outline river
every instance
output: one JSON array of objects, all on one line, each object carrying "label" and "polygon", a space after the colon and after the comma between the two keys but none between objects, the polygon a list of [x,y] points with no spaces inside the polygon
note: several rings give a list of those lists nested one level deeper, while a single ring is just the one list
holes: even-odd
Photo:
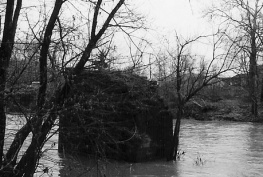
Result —
[{"label": "river", "polygon": [[[161,160],[152,162],[131,164],[111,161],[101,161],[89,160],[85,157],[70,157],[62,154],[58,154],[57,149],[57,135],[53,136],[49,141],[45,147],[46,151],[44,154],[39,166],[38,171],[35,176],[72,177],[96,176],[116,177],[114,176],[124,177],[128,176],[133,177],[256,177],[263,176],[263,124],[253,123],[230,122],[220,121],[205,121],[183,120],[181,125],[180,144],[179,149],[182,154],[177,162],[168,162]],[[14,121],[8,125],[8,132],[12,131],[14,126]],[[47,174],[42,172],[45,168],[49,169]],[[9,137],[8,142],[12,141]],[[20,127],[20,124],[15,125]]]}]

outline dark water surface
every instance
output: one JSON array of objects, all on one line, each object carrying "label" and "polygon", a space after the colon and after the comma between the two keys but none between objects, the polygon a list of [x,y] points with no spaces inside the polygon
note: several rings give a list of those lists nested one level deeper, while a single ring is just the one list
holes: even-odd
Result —
[{"label": "dark water surface", "polygon": [[[263,176],[263,124],[251,123],[229,122],[219,121],[221,122],[209,122],[190,120],[182,120],[179,150],[186,153],[180,156],[180,160],[176,162],[167,162],[163,160],[145,163],[130,164],[110,161],[106,162],[102,161],[89,160],[85,157],[67,157],[62,154],[58,154],[57,149],[57,135],[52,137],[45,147],[47,151],[43,156],[36,176],[51,176],[56,177],[60,176],[64,177],[71,176],[73,177],[96,176],[116,177],[114,176],[124,177],[128,176],[133,177],[217,177],[258,177]],[[8,142],[6,146],[12,141],[8,134],[24,122],[14,124],[18,120],[24,120],[21,118],[9,116],[9,124],[7,133]],[[43,174],[43,170],[47,167],[49,169],[48,174]]]}]

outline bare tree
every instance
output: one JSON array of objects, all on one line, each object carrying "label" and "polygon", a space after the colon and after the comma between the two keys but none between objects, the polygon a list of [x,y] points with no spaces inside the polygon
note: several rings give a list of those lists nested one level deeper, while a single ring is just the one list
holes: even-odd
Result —
[{"label": "bare tree", "polygon": [[[221,24],[222,28],[225,28],[226,33],[228,36],[229,40],[235,43],[235,48],[238,50],[243,50],[240,53],[240,60],[243,60],[242,62],[244,65],[244,61],[248,59],[249,66],[248,73],[248,86],[251,104],[251,112],[256,118],[258,115],[258,81],[257,66],[258,58],[262,50],[262,29],[263,25],[262,20],[262,2],[259,0],[248,1],[242,0],[234,0],[228,1],[222,0],[219,5],[214,7],[209,10],[208,14],[213,18],[219,19],[222,23]],[[238,40],[233,40],[237,38],[238,36]]]},{"label": "bare tree", "polygon": [[[126,33],[128,28],[137,29],[142,27],[134,24],[135,17],[124,0],[120,0],[112,2],[102,1],[104,0],[81,2],[90,5],[90,17],[85,17],[78,8],[74,9],[82,15],[80,19],[86,18],[89,28],[87,36],[82,35],[85,46],[78,45],[70,38],[77,35],[70,35],[79,30],[75,23],[77,16],[73,16],[72,27],[65,27],[67,17],[63,18],[63,7],[65,3],[74,7],[74,1],[66,0],[55,0],[50,16],[44,15],[44,22],[37,21],[35,26],[31,26],[30,20],[28,20],[30,30],[34,39],[38,40],[39,46],[39,69],[40,85],[37,98],[36,111],[30,116],[26,117],[27,121],[23,127],[17,131],[11,144],[4,155],[3,148],[6,124],[5,105],[6,93],[6,75],[10,59],[12,55],[13,48],[17,26],[18,19],[22,5],[22,0],[17,0],[16,6],[12,0],[7,0],[5,14],[5,20],[3,38],[1,42],[0,55],[0,98],[0,139],[0,163],[1,167],[0,172],[1,176],[14,177],[33,176],[37,167],[38,162],[42,155],[42,149],[47,139],[50,132],[56,121],[58,112],[63,108],[63,104],[66,99],[71,87],[71,82],[69,78],[78,77],[85,68],[86,63],[89,62],[93,51],[107,43],[107,39],[111,37],[115,28]],[[48,71],[49,65],[54,66],[57,61],[54,60],[60,60],[60,65],[63,71],[66,69],[67,63],[74,67],[65,75],[63,75],[63,80],[50,97],[47,96],[48,80]],[[19,153],[24,142],[31,132],[32,134],[31,141],[24,154],[20,157]],[[35,31],[35,28],[39,28],[40,37]],[[73,49],[70,54],[67,49]],[[137,22],[142,21],[138,17]],[[111,7],[108,3],[112,3]],[[59,47],[55,48],[56,44]]]},{"label": "bare tree", "polygon": [[[172,142],[170,154],[168,160],[176,160],[178,149],[180,128],[181,120],[184,114],[184,108],[187,102],[188,102],[193,98],[205,87],[216,83],[220,81],[219,76],[223,73],[232,69],[232,65],[233,59],[229,58],[230,56],[237,55],[231,52],[233,45],[232,45],[224,49],[224,53],[220,50],[223,50],[222,45],[225,37],[223,33],[219,33],[211,36],[199,36],[195,38],[191,39],[184,39],[176,35],[176,48],[167,51],[167,59],[165,60],[170,60],[172,64],[169,74],[165,76],[166,81],[164,83],[168,81],[172,84],[174,84],[172,92],[176,100],[176,122]],[[206,62],[201,56],[201,59],[198,55],[194,55],[189,52],[189,47],[195,43],[197,43],[202,38],[209,38],[208,37],[213,38],[213,43],[212,54],[211,59]],[[196,65],[196,61],[201,61],[200,65]],[[214,66],[215,64],[220,67],[215,68]]]},{"label": "bare tree", "polygon": [[0,166],[2,166],[4,140],[6,123],[5,106],[5,90],[7,71],[12,53],[15,37],[16,30],[17,28],[17,24],[20,13],[20,12],[22,5],[22,0],[18,0],[15,6],[15,2],[11,0],[6,1],[6,12],[3,33],[3,37],[1,41],[0,54],[0,107]]}]

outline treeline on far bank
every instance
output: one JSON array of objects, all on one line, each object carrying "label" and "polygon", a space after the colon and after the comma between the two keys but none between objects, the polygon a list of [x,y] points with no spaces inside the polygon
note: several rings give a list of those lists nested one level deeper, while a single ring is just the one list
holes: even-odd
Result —
[{"label": "treeline on far bank", "polygon": [[[259,105],[259,115],[257,120],[250,113],[250,107],[249,88],[246,81],[247,81],[246,75],[240,74],[232,77],[219,78],[217,83],[209,86],[205,87],[187,103],[184,112],[184,118],[191,118],[199,120],[220,120],[243,121],[258,121],[262,114],[261,108]],[[12,88],[12,95],[9,94],[6,109],[8,113],[18,113],[22,111],[33,111],[36,104],[36,99],[39,85],[37,73],[38,67],[38,62],[34,62],[28,63],[27,61],[19,60],[12,60],[10,64],[8,85]],[[176,83],[169,81],[155,81],[158,86],[159,94],[169,108],[173,113],[176,119],[177,102],[176,89]],[[49,89],[53,88],[52,84],[53,72],[48,73],[50,80]],[[257,92],[258,99],[260,99],[261,87],[260,83]],[[15,82],[17,77],[20,77],[19,82]],[[124,70],[123,72],[128,73]]]},{"label": "treeline on far bank", "polygon": [[[185,105],[184,112],[184,118],[188,119],[205,120],[225,120],[229,121],[262,122],[261,118],[263,115],[263,109],[259,105],[259,116],[257,117],[251,114],[250,109],[251,101],[248,90],[249,88],[245,81],[240,79],[239,77],[239,81],[236,81],[237,76],[227,78],[223,78],[217,83],[213,85],[208,86],[204,88],[192,99]],[[168,84],[166,83],[159,87],[159,93],[165,101],[167,105],[176,118],[177,104],[177,97],[175,91],[174,84]],[[257,93],[258,100],[260,100],[261,92],[261,83],[258,88]],[[261,105],[261,102],[258,104]]]}]

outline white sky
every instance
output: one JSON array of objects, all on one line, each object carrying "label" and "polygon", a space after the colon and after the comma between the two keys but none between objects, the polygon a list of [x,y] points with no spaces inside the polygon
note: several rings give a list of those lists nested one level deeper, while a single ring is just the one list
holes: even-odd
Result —
[{"label": "white sky", "polygon": [[[157,54],[159,49],[161,48],[165,50],[165,46],[162,43],[164,39],[168,39],[172,45],[175,40],[175,31],[181,36],[186,39],[189,38],[193,38],[202,35],[210,35],[214,32],[213,27],[208,21],[208,17],[204,17],[205,11],[212,5],[213,1],[211,0],[132,0],[137,8],[137,10],[146,16],[150,23],[152,30],[149,30],[147,34],[149,39],[153,42],[154,47],[156,47],[154,52]],[[192,46],[191,51],[196,54],[205,56],[208,62],[212,57],[212,49],[211,45],[205,45],[201,43],[194,43]],[[209,39],[205,39],[207,43]]]},{"label": "white sky", "polygon": [[[175,35],[175,31],[181,36],[186,39],[189,38],[193,38],[200,35],[205,35],[212,34],[212,27],[209,23],[207,18],[203,17],[204,15],[204,10],[211,4],[211,0],[131,0],[127,2],[134,2],[134,7],[138,7],[136,10],[146,16],[148,23],[150,26],[150,30],[148,30],[146,34],[148,39],[153,43],[153,47],[155,47],[155,50],[160,50],[157,48],[163,47],[163,40],[168,40],[172,43],[176,41],[174,39]],[[208,49],[202,47],[204,55],[206,54]]]},{"label": "white sky", "polygon": [[[140,13],[146,16],[147,22],[150,28],[148,31],[143,33],[142,36],[145,35],[148,40],[153,44],[153,50],[149,49],[149,52],[156,52],[157,55],[157,51],[164,47],[162,43],[164,39],[169,39],[170,42],[174,42],[175,32],[185,38],[189,38],[194,37],[201,35],[207,35],[212,33],[212,29],[211,26],[203,16],[205,14],[201,11],[205,10],[206,6],[211,4],[212,0],[127,0],[127,3],[134,4],[134,8]],[[193,50],[197,51],[201,51],[204,55],[208,52],[206,48],[198,49],[199,46],[197,45]],[[122,49],[124,45],[120,45],[117,49],[124,50],[126,54],[128,50]],[[30,5],[32,5],[32,1],[25,1],[25,5],[30,2]],[[50,6],[53,7],[53,4]]]},{"label": "white sky", "polygon": [[[200,35],[212,34],[211,27],[203,16],[202,10],[204,10],[206,5],[204,4],[210,4],[212,0],[127,0],[127,4],[128,3],[134,4],[134,6],[138,12],[146,16],[148,24],[150,28],[144,35],[147,35],[147,38],[151,40],[152,43],[159,43],[161,39],[165,38],[170,39],[174,38],[175,31],[180,35],[181,35],[185,38],[192,37]],[[29,2],[31,6],[33,2],[29,1],[24,1],[24,5],[28,5]]]},{"label": "white sky", "polygon": [[206,19],[202,18],[203,13],[202,12],[205,8],[208,0],[161,0],[133,0],[136,5],[143,14],[147,15],[149,19],[152,19],[153,28],[158,30],[161,32],[165,31],[166,32],[174,31],[175,29],[179,33],[183,35],[190,35],[203,34],[207,31],[209,27]]}]

